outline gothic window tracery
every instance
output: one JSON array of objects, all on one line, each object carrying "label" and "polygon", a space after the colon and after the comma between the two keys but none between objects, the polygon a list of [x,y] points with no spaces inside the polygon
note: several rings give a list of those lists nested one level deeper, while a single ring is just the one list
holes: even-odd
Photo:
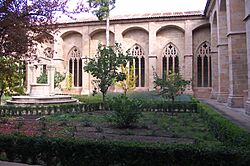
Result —
[{"label": "gothic window tracery", "polygon": [[136,87],[145,87],[145,57],[143,49],[137,44],[136,44],[132,47],[131,52],[131,53],[134,58],[129,64],[130,67],[134,66],[134,73],[135,77],[137,77],[136,83]]},{"label": "gothic window tracery", "polygon": [[47,47],[44,51],[44,55],[49,58],[53,58],[53,51],[51,47]]},{"label": "gothic window tracery", "polygon": [[164,49],[163,53],[162,64],[162,77],[165,78],[166,78],[166,76],[172,73],[178,73],[179,71],[179,52],[175,45],[171,43],[169,43]]},{"label": "gothic window tracery", "polygon": [[82,85],[82,66],[83,68],[82,64],[81,53],[79,49],[75,45],[69,52],[68,56],[69,58],[69,70],[68,68],[69,73],[73,74],[72,75],[74,87],[81,87]]},{"label": "gothic window tracery", "polygon": [[197,86],[200,87],[211,87],[212,85],[212,67],[210,51],[211,52],[210,44],[208,42],[204,42],[198,47],[197,54]]}]

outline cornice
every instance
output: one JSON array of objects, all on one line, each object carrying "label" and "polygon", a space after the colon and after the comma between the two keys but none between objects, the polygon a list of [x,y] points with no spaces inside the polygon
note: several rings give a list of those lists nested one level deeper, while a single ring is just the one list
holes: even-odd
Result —
[{"label": "cornice", "polygon": [[[172,21],[181,21],[189,19],[190,20],[198,20],[205,19],[205,16],[203,15],[190,15],[188,16],[178,16],[164,17],[140,18],[132,18],[124,19],[110,20],[110,25],[119,24],[137,23],[154,22]],[[86,26],[90,26],[99,25],[97,26],[104,25],[105,27],[106,23],[105,21],[100,21],[96,20],[94,21],[71,22],[67,23],[60,23],[56,24],[57,26],[61,28],[72,27]]]}]

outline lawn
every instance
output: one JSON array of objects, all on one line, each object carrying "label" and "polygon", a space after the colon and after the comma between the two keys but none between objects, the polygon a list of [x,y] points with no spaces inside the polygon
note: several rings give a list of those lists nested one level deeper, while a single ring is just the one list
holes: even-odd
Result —
[{"label": "lawn", "polygon": [[207,125],[201,117],[199,113],[178,113],[172,114],[161,112],[143,112],[141,117],[139,118],[138,122],[127,128],[119,128],[115,123],[111,122],[111,111],[96,111],[94,112],[86,112],[77,114],[73,113],[49,115],[40,119],[36,116],[28,116],[23,118],[17,117],[8,118],[3,116],[0,120],[0,131],[7,134],[14,133],[37,136],[43,134],[52,137],[73,138],[77,139],[104,140],[127,141],[134,141],[171,144],[195,144],[199,143],[212,144],[221,144],[209,131]]},{"label": "lawn", "polygon": [[138,122],[134,124],[128,128],[120,128],[116,126],[116,124],[112,123],[109,115],[113,113],[108,111],[103,112],[97,111],[99,112],[93,112],[78,114],[62,114],[47,116],[45,120],[48,126],[54,126],[54,128],[58,128],[57,132],[47,133],[51,136],[56,137],[69,137],[93,139],[125,140],[166,143],[194,144],[195,143],[211,143],[215,144],[219,143],[213,136],[209,131],[207,125],[200,116],[199,113],[178,113],[173,115],[171,114],[160,112],[143,112],[141,117]]}]

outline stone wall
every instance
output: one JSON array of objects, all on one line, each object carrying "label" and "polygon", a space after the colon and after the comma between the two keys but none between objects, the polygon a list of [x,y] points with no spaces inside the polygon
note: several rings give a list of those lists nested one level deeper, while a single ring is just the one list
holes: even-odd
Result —
[{"label": "stone wall", "polygon": [[[123,49],[126,50],[137,44],[142,47],[145,55],[146,66],[145,74],[146,82],[144,90],[153,90],[153,67],[158,74],[162,76],[162,59],[163,51],[168,43],[174,44],[178,50],[180,55],[179,63],[180,73],[187,79],[192,80],[192,85],[187,90],[188,93],[193,93],[199,97],[211,97],[221,102],[227,102],[230,107],[243,107],[247,95],[247,90],[249,91],[250,78],[249,74],[250,68],[249,54],[250,50],[250,29],[249,17],[250,3],[248,0],[211,0],[207,5],[204,15],[200,14],[186,13],[165,13],[165,16],[156,14],[136,16],[116,18],[110,20],[110,44],[117,42],[122,44]],[[60,24],[58,31],[54,34],[55,42],[52,47],[54,47],[54,56],[51,62],[56,66],[57,70],[63,72],[68,71],[68,52],[74,45],[80,48],[83,60],[86,61],[86,57],[93,57],[96,52],[97,46],[99,42],[105,44],[105,22],[101,22],[94,20],[87,20],[87,21],[67,23]],[[197,47],[206,40],[211,45],[212,77],[212,87],[197,87]],[[73,88],[72,92],[84,94],[90,93],[93,87],[91,84],[92,77],[83,71],[82,76],[83,86]],[[247,105],[250,105],[250,95],[248,97]]]}]

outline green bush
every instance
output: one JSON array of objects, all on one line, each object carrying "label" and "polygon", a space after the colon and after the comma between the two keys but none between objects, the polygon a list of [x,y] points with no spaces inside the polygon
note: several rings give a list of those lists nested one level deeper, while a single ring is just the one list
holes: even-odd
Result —
[{"label": "green bush", "polygon": [[212,146],[206,147],[206,145],[182,145],[168,144],[170,145],[162,144],[151,144],[135,142],[88,141],[86,140],[71,140],[51,138],[41,137],[9,136],[0,135],[0,152],[5,154],[8,161],[20,161],[24,163],[44,165],[83,166],[88,165],[93,166],[97,166],[101,165],[105,166],[112,165],[125,165],[148,166],[156,165],[161,166],[173,165],[177,166],[200,165],[240,166],[249,165],[250,159],[249,151],[242,151],[229,147],[216,147]]},{"label": "green bush", "polygon": [[205,104],[201,103],[199,103],[198,106],[202,117],[206,120],[211,131],[215,136],[216,138],[225,144],[229,146],[234,146],[238,147],[240,146],[244,148],[249,148],[250,150],[250,133],[247,132],[243,129],[234,124],[230,121],[226,119],[221,115],[213,110],[212,108]]},{"label": "green bush", "polygon": [[57,88],[61,89],[60,84],[66,77],[66,76],[65,72],[64,74],[60,74],[62,73],[56,71],[54,77],[54,88],[59,87]]},{"label": "green bush", "polygon": [[[187,145],[177,144],[144,143],[131,141],[131,142],[96,140],[97,141],[71,139],[71,140],[55,138],[37,137],[29,137],[17,135],[0,135],[0,156],[4,156],[5,159],[9,161],[15,161],[32,164],[47,165],[64,165],[68,166],[73,165],[81,166],[88,165],[92,166],[99,165],[124,165],[149,166],[153,165],[162,166],[173,165],[177,166],[190,165],[202,165],[239,166],[246,166],[250,165],[250,138],[249,133],[228,121],[219,114],[213,111],[213,109],[206,105],[199,102],[198,109],[200,114],[208,123],[210,129],[220,141],[224,143],[220,145],[209,145],[202,143],[196,143]],[[131,105],[132,100],[124,97],[121,99],[117,98],[113,101],[116,101],[116,105],[112,108],[127,108],[126,104]],[[74,111],[83,110],[86,105],[79,105],[74,108]],[[72,110],[72,105],[66,105],[63,107],[65,111]],[[42,109],[42,107],[37,107],[36,111]],[[56,111],[56,106],[50,108]],[[25,112],[30,110],[21,110]],[[14,110],[18,111],[18,107]]]},{"label": "green bush", "polygon": [[38,77],[37,78],[37,83],[42,84],[47,84],[48,82],[48,77],[46,72],[42,72],[40,76]]},{"label": "green bush", "polygon": [[114,123],[115,122],[118,127],[123,128],[131,127],[132,124],[137,122],[141,115],[142,115],[140,110],[141,104],[136,100],[134,100],[130,99],[124,95],[120,95],[122,96],[115,97],[111,100],[110,104],[110,108],[112,112],[111,119]]}]

